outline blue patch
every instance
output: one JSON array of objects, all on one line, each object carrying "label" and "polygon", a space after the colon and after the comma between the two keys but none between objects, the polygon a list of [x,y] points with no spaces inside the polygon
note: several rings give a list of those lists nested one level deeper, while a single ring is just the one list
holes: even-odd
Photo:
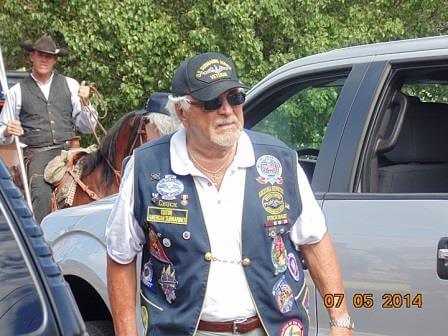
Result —
[{"label": "blue patch", "polygon": [[274,285],[272,291],[272,295],[274,296],[278,309],[281,313],[285,314],[291,311],[293,307],[294,301],[294,297],[292,289],[287,282],[285,275],[282,275],[278,281]]},{"label": "blue patch", "polygon": [[143,265],[143,268],[141,274],[141,282],[144,286],[152,291],[154,291],[154,272],[153,267],[150,261],[149,261]]}]

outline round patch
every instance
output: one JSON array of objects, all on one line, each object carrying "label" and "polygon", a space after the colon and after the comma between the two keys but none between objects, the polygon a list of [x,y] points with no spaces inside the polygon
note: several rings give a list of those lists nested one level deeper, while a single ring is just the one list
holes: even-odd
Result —
[{"label": "round patch", "polygon": [[271,214],[278,214],[283,212],[285,208],[283,197],[283,195],[279,192],[269,192],[263,196],[262,199],[262,205],[265,211]]},{"label": "round patch", "polygon": [[258,182],[262,184],[271,183],[272,186],[274,183],[283,184],[283,179],[281,178],[282,172],[282,166],[279,160],[275,157],[271,155],[264,155],[257,159],[256,168],[259,175],[261,175],[257,179]]},{"label": "round patch", "polygon": [[282,336],[302,336],[303,334],[303,325],[301,321],[297,319],[291,319],[293,320],[288,320],[282,327],[280,334]]},{"label": "round patch", "polygon": [[148,328],[149,322],[149,316],[147,308],[145,306],[141,306],[141,313],[142,321],[145,331],[145,335],[146,333]]},{"label": "round patch", "polygon": [[165,175],[165,177],[160,180],[157,184],[156,188],[158,193],[160,194],[162,199],[167,200],[174,200],[176,196],[180,195],[183,191],[184,190],[184,186],[182,182],[178,180],[177,179],[175,175]]},{"label": "round patch", "polygon": [[295,255],[292,253],[288,253],[287,257],[288,261],[288,269],[291,275],[294,279],[294,280],[299,281],[300,279],[300,272]]},{"label": "round patch", "polygon": [[285,275],[282,275],[280,279],[274,284],[272,291],[272,295],[274,296],[278,309],[281,313],[285,314],[291,311],[293,307],[294,301],[293,291],[289,285],[286,280]]}]

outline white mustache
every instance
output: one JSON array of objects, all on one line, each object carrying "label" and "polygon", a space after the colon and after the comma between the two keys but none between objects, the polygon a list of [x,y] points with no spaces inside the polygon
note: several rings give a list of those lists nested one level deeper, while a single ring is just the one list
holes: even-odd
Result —
[{"label": "white mustache", "polygon": [[231,116],[227,117],[222,117],[216,120],[215,120],[213,125],[214,127],[218,127],[225,124],[231,123],[235,123],[239,125],[239,123],[238,119],[234,116]]}]

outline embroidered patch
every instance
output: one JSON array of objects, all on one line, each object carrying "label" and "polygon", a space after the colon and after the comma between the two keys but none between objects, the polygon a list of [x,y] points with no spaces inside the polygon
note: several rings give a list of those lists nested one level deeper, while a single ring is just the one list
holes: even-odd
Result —
[{"label": "embroidered patch", "polygon": [[148,262],[144,264],[141,274],[141,281],[144,286],[149,289],[153,291],[154,291],[154,278],[153,280],[154,274],[153,267],[150,261],[148,261]]},{"label": "embroidered patch", "polygon": [[141,312],[142,322],[144,327],[145,333],[146,334],[149,324],[149,314],[147,308],[145,306],[141,306]]},{"label": "embroidered patch", "polygon": [[275,192],[270,192],[265,195],[262,199],[262,203],[263,209],[267,212],[271,214],[278,214],[284,211],[285,207],[284,203],[283,196],[281,193]]},{"label": "embroidered patch", "polygon": [[174,200],[176,196],[180,195],[183,191],[184,190],[184,186],[182,182],[177,179],[175,175],[165,175],[165,177],[160,180],[157,184],[156,188],[158,193],[160,194],[162,199],[167,200]]},{"label": "embroidered patch", "polygon": [[287,282],[285,275],[282,275],[278,281],[274,285],[272,290],[272,294],[274,297],[278,308],[280,312],[284,314],[289,312],[293,309],[294,299],[293,292],[291,288]]},{"label": "embroidered patch", "polygon": [[204,82],[209,83],[216,80],[227,78],[231,78],[232,69],[231,65],[224,61],[219,59],[211,59],[201,65],[197,71],[195,75],[196,79]]},{"label": "embroidered patch", "polygon": [[296,319],[292,319],[287,321],[287,322],[283,324],[280,334],[280,336],[302,336],[303,334],[303,324],[300,320]]},{"label": "embroidered patch", "polygon": [[271,260],[274,267],[274,274],[276,275],[280,273],[283,273],[287,268],[287,254],[285,245],[283,240],[281,236],[279,235],[275,235],[272,241],[271,250]]},{"label": "embroidered patch", "polygon": [[148,206],[147,211],[147,221],[155,223],[174,224],[186,225],[188,221],[188,210],[186,209],[168,208],[162,207]]},{"label": "embroidered patch", "polygon": [[268,223],[269,222],[273,222],[278,221],[289,220],[288,218],[288,214],[284,213],[276,215],[268,215],[266,218]]},{"label": "embroidered patch", "polygon": [[175,293],[178,283],[176,279],[175,270],[171,265],[166,266],[168,267],[163,267],[163,268],[159,282],[163,292],[164,292],[167,302],[171,304],[176,298],[176,294]]},{"label": "embroidered patch", "polygon": [[157,201],[153,203],[155,204],[159,207],[164,208],[177,208],[178,206],[177,202],[161,200],[162,199],[157,199]]},{"label": "embroidered patch", "polygon": [[282,166],[279,160],[275,157],[271,155],[264,155],[259,157],[256,163],[256,167],[257,171],[260,176],[256,180],[261,184],[271,183],[272,186],[275,183],[279,184],[283,184],[283,178],[281,177],[282,173]]},{"label": "embroidered patch", "polygon": [[295,281],[299,281],[300,279],[300,271],[295,255],[292,253],[288,253],[287,257],[288,263],[288,269],[291,275]]},{"label": "embroidered patch", "polygon": [[157,234],[152,227],[151,228],[150,226],[148,236],[149,234],[149,242],[150,254],[156,259],[164,263],[172,264],[172,263],[166,254],[162,245],[159,240],[159,238]]}]

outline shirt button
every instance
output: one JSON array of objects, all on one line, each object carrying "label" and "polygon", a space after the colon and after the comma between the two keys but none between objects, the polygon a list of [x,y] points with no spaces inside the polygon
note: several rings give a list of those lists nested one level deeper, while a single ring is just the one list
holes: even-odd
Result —
[{"label": "shirt button", "polygon": [[247,266],[251,265],[251,259],[249,258],[244,258],[242,261],[242,265],[246,267]]},{"label": "shirt button", "polygon": [[206,254],[205,252],[204,259],[204,260],[209,261],[213,260],[212,259],[212,254],[211,252],[207,252]]},{"label": "shirt button", "polygon": [[54,124],[54,121],[52,120],[49,122],[52,124]]},{"label": "shirt button", "polygon": [[213,185],[211,184],[213,183],[209,182],[206,184],[210,187]]},{"label": "shirt button", "polygon": [[221,204],[221,200],[219,200],[218,199],[217,204]]}]

